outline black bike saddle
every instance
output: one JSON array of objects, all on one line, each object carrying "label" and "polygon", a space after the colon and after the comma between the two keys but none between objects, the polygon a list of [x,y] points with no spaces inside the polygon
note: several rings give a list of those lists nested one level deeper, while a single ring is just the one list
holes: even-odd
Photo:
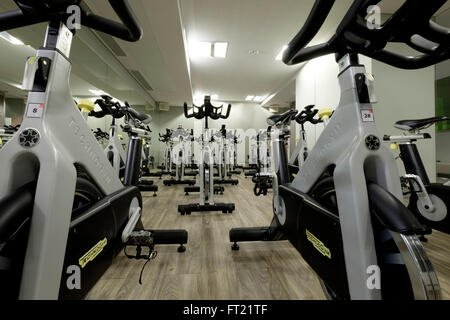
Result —
[{"label": "black bike saddle", "polygon": [[140,121],[144,124],[148,124],[152,121],[152,117],[148,114],[141,113],[130,107],[130,106],[126,100],[125,102],[126,110],[131,117]]},{"label": "black bike saddle", "polygon": [[267,118],[267,121],[268,125],[273,126],[283,123],[286,121],[291,121],[293,117],[295,117],[296,116],[298,111],[296,110],[289,110],[279,115],[273,115]]},{"label": "black bike saddle", "polygon": [[412,120],[405,120],[397,121],[393,126],[399,129],[409,131],[414,130],[418,130],[423,129],[429,126],[438,122],[444,121],[448,121],[450,119],[449,118],[445,116],[441,116],[439,117],[434,117],[422,119]]}]

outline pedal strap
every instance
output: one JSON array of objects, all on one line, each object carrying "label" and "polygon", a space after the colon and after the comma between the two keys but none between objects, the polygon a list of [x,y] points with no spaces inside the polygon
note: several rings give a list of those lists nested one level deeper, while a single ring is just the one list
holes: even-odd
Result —
[{"label": "pedal strap", "polygon": [[157,251],[153,251],[149,256],[147,260],[144,264],[141,270],[139,280],[139,284],[142,285],[142,278],[143,272],[145,268],[145,267],[149,261],[155,259],[157,255]]}]

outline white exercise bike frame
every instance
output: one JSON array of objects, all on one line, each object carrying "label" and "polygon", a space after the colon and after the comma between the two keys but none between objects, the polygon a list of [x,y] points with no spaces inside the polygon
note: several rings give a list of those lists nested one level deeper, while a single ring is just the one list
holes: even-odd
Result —
[{"label": "white exercise bike frame", "polygon": [[[49,58],[51,63],[46,92],[29,92],[23,121],[18,133],[0,150],[0,161],[3,170],[0,179],[0,198],[4,197],[26,183],[33,181],[37,181],[31,224],[21,283],[19,299],[56,299],[58,295],[72,211],[77,175],[74,164],[81,165],[104,194],[108,195],[121,190],[123,186],[73,99],[69,85],[71,62],[62,52],[68,54],[73,35],[64,24],[60,24],[59,37],[65,37],[60,42],[67,47],[59,50],[40,48],[35,56],[28,59],[26,68],[30,68],[42,58]],[[23,142],[30,134],[34,135],[33,143],[26,147]],[[24,83],[30,80],[25,73]],[[135,210],[130,207],[130,212]]]}]

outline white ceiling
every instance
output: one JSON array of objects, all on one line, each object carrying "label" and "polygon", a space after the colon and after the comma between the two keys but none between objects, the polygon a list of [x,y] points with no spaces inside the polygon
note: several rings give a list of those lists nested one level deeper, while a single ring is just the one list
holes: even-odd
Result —
[{"label": "white ceiling", "polygon": [[[152,46],[147,43],[155,43],[151,37],[152,31],[144,22],[143,26],[147,36],[143,38],[143,47],[136,48],[136,43],[131,44],[127,43],[124,51],[128,54],[125,58],[115,56],[100,38],[86,28],[80,30],[74,38],[71,51],[72,71],[70,82],[73,96],[93,96],[89,90],[96,89],[102,90],[121,100],[126,100],[135,105],[154,105],[153,91],[144,89],[140,83],[132,76],[130,70],[138,70],[147,78],[144,72],[148,72],[149,66],[154,71],[149,78],[154,79],[163,79],[168,70],[153,67],[159,64],[157,57],[160,50],[157,45]],[[6,92],[7,97],[26,97],[26,92],[20,92],[8,83],[21,84],[26,57],[36,54],[34,48],[38,48],[43,44],[46,23],[7,31],[29,46],[14,46],[0,38],[1,49],[0,54],[0,81],[3,80],[0,91]],[[0,12],[18,9],[12,1],[1,1],[0,6]],[[100,1],[87,1],[88,5],[94,7],[94,12],[103,12],[107,9],[102,7],[96,8],[91,3],[100,4]],[[165,83],[161,84],[162,80],[151,85],[155,88],[169,88],[170,84]],[[138,59],[133,59],[134,50],[141,52]],[[140,16],[141,20],[147,22],[150,18]],[[154,47],[157,54],[152,54]],[[140,3],[131,3],[136,6]],[[106,0],[102,2],[103,4],[107,4]],[[131,1],[136,2],[147,2],[145,1]],[[137,64],[136,61],[143,61]],[[176,94],[172,97],[176,99]],[[189,80],[187,84],[189,88]]]},{"label": "white ceiling", "polygon": [[[192,93],[182,33],[178,4],[177,0],[129,0],[130,4],[135,12],[144,32],[141,40],[135,43],[131,43],[118,39],[114,39],[127,55],[118,59],[130,70],[139,70],[145,79],[153,89],[150,93],[157,101],[164,101],[176,106],[182,106],[185,100],[192,100]],[[88,0],[86,4],[95,12],[101,12],[103,16],[118,20],[107,1]]]},{"label": "white ceiling", "polygon": [[[88,91],[91,89],[100,89],[122,100],[130,100],[131,103],[146,105],[146,97],[138,96],[135,89],[136,84],[124,81],[122,75],[120,75],[109,66],[107,61],[101,58],[80,40],[79,37],[75,37],[72,46],[71,58],[72,62],[72,71],[70,81],[73,96],[82,96],[93,95]],[[4,84],[21,84],[26,58],[35,54],[35,48],[39,48],[42,45],[45,34],[45,25],[41,24],[28,28],[22,28],[9,31],[9,33],[23,41],[28,46],[15,46],[10,44],[4,40],[0,39],[1,48],[0,53],[0,81],[2,80]],[[12,95],[13,89],[7,87],[6,96],[12,96],[16,97],[18,92]],[[26,92],[22,92],[19,94],[22,98],[26,96]]]},{"label": "white ceiling", "polygon": [[[181,12],[189,46],[198,41],[225,41],[229,43],[228,54],[225,59],[204,57],[191,58],[191,64],[192,86],[195,94],[200,93],[218,94],[220,100],[243,102],[248,95],[261,96],[270,96],[288,84],[300,67],[287,66],[275,58],[281,50],[297,32],[304,22],[314,2],[313,0],[244,0],[181,0]],[[324,40],[330,33],[330,26],[336,26],[351,1],[345,0],[340,0],[341,4],[336,6],[329,19],[318,37]],[[261,53],[257,55],[249,54],[250,50],[257,50]]]},{"label": "white ceiling", "polygon": [[[247,95],[274,96],[268,104],[287,106],[295,98],[293,79],[300,66],[290,67],[274,59],[280,50],[295,35],[306,19],[315,0],[129,0],[144,30],[144,35],[141,41],[132,44],[115,38],[113,43],[125,53],[124,57],[115,55],[100,33],[94,37],[84,29],[74,39],[71,56],[73,68],[70,82],[73,96],[90,96],[89,89],[100,89],[121,100],[128,100],[131,104],[145,106],[154,104],[154,100],[168,102],[173,106],[181,106],[185,101],[192,102],[194,93],[218,94],[221,101],[242,102]],[[25,94],[10,84],[20,84],[26,57],[34,53],[32,48],[21,46],[8,46],[0,39],[0,90],[12,97],[24,97]],[[187,47],[195,41],[229,41],[228,55],[225,59],[211,58],[188,58]],[[350,5],[352,0],[339,0],[312,44],[328,40]],[[42,45],[46,25],[44,24],[9,31],[15,36],[36,49]],[[118,20],[107,1],[87,0],[87,4],[94,12]],[[403,0],[384,0],[381,5],[385,14],[393,11]],[[0,12],[17,8],[12,0],[0,2]],[[137,70],[152,88],[148,90],[131,72]],[[449,14],[450,3],[446,3],[442,16]],[[250,55],[249,50],[259,50],[259,55]]]},{"label": "white ceiling", "polygon": [[[199,41],[218,42],[225,41],[229,43],[227,59],[197,57],[191,59],[192,88],[195,94],[218,94],[220,100],[241,102],[249,95],[267,96],[276,95],[265,104],[271,104],[288,107],[294,96],[295,87],[293,83],[293,77],[301,66],[292,67],[275,60],[282,47],[290,41],[304,23],[315,0],[228,0],[181,0],[181,14],[186,31],[188,46]],[[311,44],[314,44],[328,40],[335,30],[353,1],[349,0],[339,0],[333,8],[322,28]],[[380,3],[383,13],[393,13],[405,0],[385,0]],[[249,54],[250,50],[258,50],[261,54],[255,55]],[[440,12],[450,7],[449,2]]]}]

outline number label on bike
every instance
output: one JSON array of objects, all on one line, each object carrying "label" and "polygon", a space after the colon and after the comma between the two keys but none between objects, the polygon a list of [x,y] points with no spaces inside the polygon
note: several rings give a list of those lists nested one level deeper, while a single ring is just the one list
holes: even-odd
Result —
[{"label": "number label on bike", "polygon": [[374,117],[373,110],[361,110],[361,115],[363,122],[374,122]]},{"label": "number label on bike", "polygon": [[44,104],[29,103],[27,108],[27,112],[26,114],[28,118],[41,118],[44,108]]}]

